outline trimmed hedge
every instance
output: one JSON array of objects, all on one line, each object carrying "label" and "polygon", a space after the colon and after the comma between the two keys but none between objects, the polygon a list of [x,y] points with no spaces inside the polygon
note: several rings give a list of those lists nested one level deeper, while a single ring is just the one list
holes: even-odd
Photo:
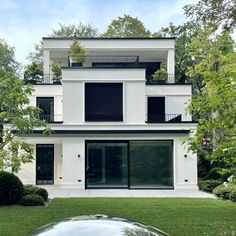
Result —
[{"label": "trimmed hedge", "polygon": [[49,200],[48,199],[48,193],[46,189],[42,188],[38,188],[35,192],[35,194],[40,195],[44,200],[45,201]]},{"label": "trimmed hedge", "polygon": [[[231,184],[225,185],[222,184],[222,185],[216,187],[213,191],[214,194],[218,197],[224,199],[230,199],[230,197],[229,197],[231,193],[231,192],[236,190],[236,186],[234,185],[229,185]],[[233,199],[233,196],[232,197]]]},{"label": "trimmed hedge", "polygon": [[21,200],[20,199],[20,204],[24,206],[43,206],[45,203],[42,197],[36,194],[30,194],[23,196]]},{"label": "trimmed hedge", "polygon": [[23,195],[34,194],[39,188],[38,187],[33,185],[27,184],[28,185],[24,185],[24,188]]},{"label": "trimmed hedge", "polygon": [[208,192],[212,193],[213,189],[222,184],[222,181],[216,180],[199,180],[198,183],[199,189],[202,191]]},{"label": "trimmed hedge", "polygon": [[234,202],[236,202],[236,186],[235,189],[232,190],[229,195],[229,199]]},{"label": "trimmed hedge", "polygon": [[5,171],[0,171],[0,205],[8,205],[17,204],[21,198],[23,194],[23,185],[19,178],[13,174]]}]

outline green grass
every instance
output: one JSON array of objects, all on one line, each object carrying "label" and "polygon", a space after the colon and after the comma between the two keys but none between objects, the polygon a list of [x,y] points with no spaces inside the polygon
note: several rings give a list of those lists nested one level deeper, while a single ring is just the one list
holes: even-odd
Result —
[{"label": "green grass", "polygon": [[68,217],[80,215],[101,214],[105,214],[122,217],[127,219],[139,221],[152,226],[159,228],[173,236],[193,236],[208,235],[212,236],[221,235],[236,235],[236,203],[226,201],[211,199],[195,199],[173,198],[85,198],[72,198],[68,199],[55,199],[46,207],[24,207],[18,206],[0,207],[0,236],[18,235],[17,236],[25,235],[29,232],[45,224]]}]

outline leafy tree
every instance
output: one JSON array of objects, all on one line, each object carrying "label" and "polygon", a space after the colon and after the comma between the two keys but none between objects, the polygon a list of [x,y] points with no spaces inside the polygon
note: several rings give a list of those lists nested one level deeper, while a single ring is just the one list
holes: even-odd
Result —
[{"label": "leafy tree", "polygon": [[193,66],[189,68],[189,76],[201,76],[203,86],[200,92],[194,96],[193,100],[189,108],[190,113],[197,118],[199,123],[194,136],[190,140],[189,146],[191,150],[203,156],[216,166],[220,166],[222,174],[236,174],[236,89],[236,54],[233,50],[234,44],[228,32],[225,32],[218,36],[212,35],[212,30],[208,29],[203,30],[199,30],[197,37],[193,38],[189,47],[190,53],[194,59],[195,62]]},{"label": "leafy tree", "polygon": [[234,0],[199,0],[197,4],[186,5],[184,8],[185,14],[186,16],[191,17],[196,19],[196,21],[201,21],[204,23],[208,23],[213,24],[217,27],[222,24],[223,24],[224,28],[234,30],[236,25],[236,1]]},{"label": "leafy tree", "polygon": [[[95,28],[90,24],[84,25],[80,23],[79,25],[66,25],[59,23],[59,27],[58,29],[54,29],[52,30],[52,34],[48,35],[51,37],[72,37],[75,35],[74,34],[78,37],[84,38],[89,37],[94,37],[98,36],[98,32],[96,28]],[[42,40],[39,42],[40,43],[35,45],[34,52],[31,52],[28,57],[28,59],[32,65],[33,62],[37,64],[42,68],[43,66],[43,44]]]},{"label": "leafy tree", "polygon": [[16,60],[15,57],[15,50],[14,48],[9,46],[5,40],[1,39],[0,40],[0,69],[4,69],[8,71],[15,72],[19,73],[20,65]]},{"label": "leafy tree", "polygon": [[119,17],[116,19],[114,19],[108,27],[106,31],[100,36],[105,37],[112,38],[119,37],[123,38],[142,37],[151,37],[151,32],[145,28],[144,24],[137,18],[134,18],[129,15],[124,15],[123,17]]},{"label": "leafy tree", "polygon": [[29,133],[36,127],[41,127],[45,129],[45,133],[48,133],[50,130],[46,126],[44,121],[39,120],[39,110],[37,107],[33,107],[29,105],[30,102],[29,97],[34,89],[28,85],[24,86],[24,81],[19,79],[13,72],[0,69],[0,123],[2,128],[0,130],[0,171],[6,168],[10,168],[14,172],[18,172],[22,163],[32,162],[33,158],[33,150],[31,145],[27,143],[22,139],[18,139],[11,131],[13,130],[19,135]]}]

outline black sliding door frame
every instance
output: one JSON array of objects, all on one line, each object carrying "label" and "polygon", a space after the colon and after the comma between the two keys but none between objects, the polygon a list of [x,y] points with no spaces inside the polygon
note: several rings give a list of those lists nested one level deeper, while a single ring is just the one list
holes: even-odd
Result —
[{"label": "black sliding door frame", "polygon": [[[139,190],[165,190],[170,190],[174,189],[175,182],[175,178],[174,173],[175,175],[174,166],[174,141],[171,139],[163,139],[159,140],[155,139],[156,140],[151,139],[145,140],[136,139],[134,140],[85,140],[85,189],[120,189]],[[172,186],[168,187],[150,187],[146,188],[142,187],[138,187],[132,188],[130,178],[130,171],[131,173],[130,166],[130,142],[132,142],[133,141],[144,141],[142,142],[149,141],[166,141],[171,142],[172,150]],[[88,187],[87,180],[87,165],[88,153],[87,151],[88,143],[127,143],[127,187],[93,187]]]}]

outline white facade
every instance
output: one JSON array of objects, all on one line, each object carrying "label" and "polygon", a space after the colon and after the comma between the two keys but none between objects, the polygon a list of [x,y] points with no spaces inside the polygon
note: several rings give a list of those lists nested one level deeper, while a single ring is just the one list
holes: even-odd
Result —
[{"label": "white facade", "polygon": [[[116,183],[112,185],[108,180],[114,177],[115,181],[128,181],[124,188],[131,188],[132,181],[136,181],[131,175],[133,166],[139,172],[141,167],[131,163],[134,155],[130,144],[141,141],[150,144],[144,149],[153,148],[150,152],[154,152],[157,158],[162,159],[162,163],[166,161],[164,156],[169,159],[167,173],[169,184],[168,188],[197,188],[197,160],[196,155],[188,152],[182,143],[184,138],[188,137],[196,126],[191,117],[185,110],[191,100],[192,92],[190,84],[176,84],[174,74],[174,39],[77,39],[85,48],[88,56],[94,56],[106,58],[117,56],[120,58],[127,55],[132,56],[137,56],[141,66],[125,66],[117,68],[116,66],[106,66],[95,68],[91,62],[85,61],[81,67],[64,67],[68,65],[69,48],[73,39],[43,38],[44,50],[44,74],[51,73],[50,65],[52,61],[60,61],[62,68],[62,85],[48,84],[35,85],[35,90],[31,98],[31,105],[38,105],[37,98],[50,98],[54,101],[51,105],[54,117],[49,125],[54,132],[51,136],[45,138],[38,128],[34,134],[23,137],[35,147],[35,159],[33,163],[23,165],[19,175],[24,183],[37,184],[37,171],[44,167],[37,165],[37,161],[43,154],[36,150],[39,145],[53,145],[53,174],[52,181],[38,183],[60,185],[66,187],[77,187],[81,189],[88,189],[90,183],[101,182],[96,187],[116,188],[122,186]],[[118,120],[88,121],[86,117],[86,85],[90,84],[120,84],[122,88],[122,119]],[[143,63],[156,63],[166,63],[168,75],[167,82],[164,84],[146,85],[147,71]],[[155,113],[150,115],[152,107],[150,98],[160,98],[164,103],[164,114]],[[143,181],[141,188],[153,188],[157,189],[166,187],[163,183],[168,180],[159,180],[162,184],[155,185],[155,179],[149,179],[150,184],[145,187],[145,177],[141,178],[136,177],[138,181]],[[114,155],[128,161],[128,167],[124,167],[125,161],[118,167],[116,160],[108,161],[108,157],[112,159]],[[105,149],[100,146],[96,148],[96,143],[105,143],[104,145],[111,143],[118,143],[118,148]],[[88,161],[98,158],[102,155],[101,161],[93,161],[94,169],[89,173]],[[93,154],[98,150],[108,150],[112,153],[115,149],[120,154]],[[89,151],[87,143],[95,143],[95,147]],[[155,166],[155,158],[147,153],[147,160],[154,161]],[[154,178],[160,178],[152,169]],[[111,175],[107,166],[114,169]],[[160,146],[160,150],[155,146],[155,142]],[[113,166],[112,163],[116,163],[117,169]],[[156,172],[161,171],[157,166]],[[105,180],[110,183],[105,185]],[[162,158],[161,153],[164,153]],[[106,170],[100,168],[107,168]]]}]

